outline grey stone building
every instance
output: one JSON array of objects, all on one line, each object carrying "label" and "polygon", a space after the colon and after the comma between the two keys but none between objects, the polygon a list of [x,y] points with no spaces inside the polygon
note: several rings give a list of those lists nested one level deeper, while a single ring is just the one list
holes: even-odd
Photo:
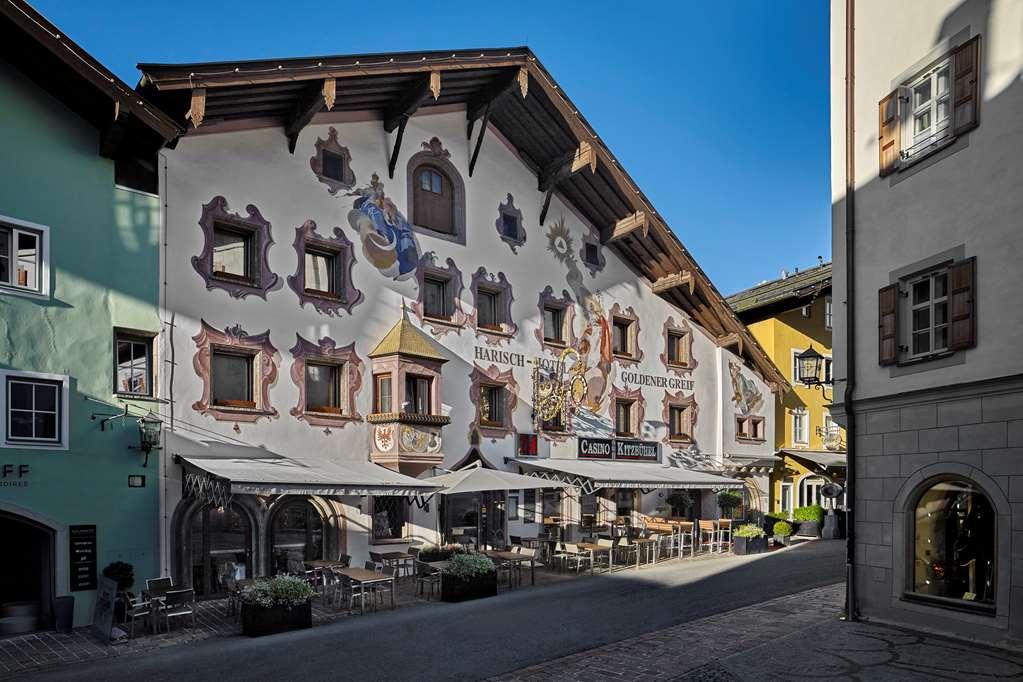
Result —
[{"label": "grey stone building", "polygon": [[864,618],[891,621],[996,643],[1023,641],[1023,356],[1017,351],[1023,308],[1017,295],[1021,282],[1023,175],[1019,161],[1023,145],[1023,3],[1011,0],[919,1],[895,4],[878,0],[832,0],[832,159],[836,381],[834,414],[850,426],[850,469],[855,520],[850,569],[856,611]]}]

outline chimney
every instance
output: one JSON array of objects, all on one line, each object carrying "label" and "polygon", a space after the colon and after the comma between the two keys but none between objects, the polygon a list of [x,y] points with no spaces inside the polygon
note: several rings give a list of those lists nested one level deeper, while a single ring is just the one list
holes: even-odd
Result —
[{"label": "chimney", "polygon": [[788,275],[788,271],[784,269],[781,272],[781,279],[787,279]]}]

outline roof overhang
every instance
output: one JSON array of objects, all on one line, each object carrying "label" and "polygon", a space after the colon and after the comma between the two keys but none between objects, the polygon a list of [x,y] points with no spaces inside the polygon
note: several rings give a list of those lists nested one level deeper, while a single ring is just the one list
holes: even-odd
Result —
[{"label": "roof overhang", "polygon": [[792,449],[782,449],[781,452],[787,455],[805,460],[825,468],[833,467],[840,468],[845,468],[847,465],[846,453],[842,452]]}]

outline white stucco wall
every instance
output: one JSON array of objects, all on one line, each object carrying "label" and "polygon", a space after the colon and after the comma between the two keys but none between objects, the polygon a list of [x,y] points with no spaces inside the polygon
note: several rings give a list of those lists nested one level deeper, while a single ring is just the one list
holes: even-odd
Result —
[{"label": "white stucco wall", "polygon": [[[1016,351],[1018,331],[1023,323],[1023,308],[1016,300],[1023,244],[1019,217],[1023,208],[1023,170],[1018,160],[1023,149],[1023,39],[1023,4],[1015,0],[935,0],[893,3],[880,0],[857,0],[855,7],[856,52],[855,71],[856,295],[855,308],[858,370],[856,395],[858,399],[1023,373],[1023,357]],[[877,364],[878,289],[890,282],[891,272],[958,246],[977,259],[977,348],[965,351],[963,364],[901,375]],[[894,89],[899,77],[936,51],[941,52],[948,38],[981,34],[981,86],[980,125],[944,154],[883,179],[878,177],[878,102]],[[831,128],[835,321],[836,400],[840,402],[846,378],[845,261],[845,0],[831,0]]]}]

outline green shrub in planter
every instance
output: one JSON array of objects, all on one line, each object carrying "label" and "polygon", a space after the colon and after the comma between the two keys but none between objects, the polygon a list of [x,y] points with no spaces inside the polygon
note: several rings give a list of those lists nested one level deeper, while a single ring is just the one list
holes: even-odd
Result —
[{"label": "green shrub in planter", "polygon": [[821,527],[825,513],[823,508],[819,505],[811,505],[804,507],[800,507],[794,510],[793,518],[798,524],[798,535],[819,537],[821,533]]},{"label": "green shrub in planter", "polygon": [[461,554],[465,553],[465,548],[459,544],[447,544],[442,546],[426,545],[420,552],[418,556],[418,560],[424,562],[448,561],[454,554]]},{"label": "green shrub in planter", "polygon": [[787,538],[793,534],[793,526],[786,521],[779,521],[773,525],[773,536]]},{"label": "green shrub in planter", "polygon": [[441,578],[441,600],[448,602],[455,602],[497,595],[497,575],[493,561],[484,555],[478,554],[455,554],[451,558]]},{"label": "green shrub in planter", "polygon": [[742,502],[742,498],[740,494],[729,491],[723,491],[718,493],[717,500],[719,507],[725,512],[729,512],[739,507]]},{"label": "green shrub in planter", "polygon": [[738,555],[745,555],[765,552],[767,549],[767,540],[765,531],[758,524],[744,524],[737,529],[733,535],[733,552]]},{"label": "green shrub in planter", "polygon": [[242,608],[241,612],[242,632],[247,636],[262,636],[291,630],[311,628],[312,624],[311,600],[316,592],[304,580],[291,576],[278,576],[270,579],[257,581],[252,588],[242,593]]}]

